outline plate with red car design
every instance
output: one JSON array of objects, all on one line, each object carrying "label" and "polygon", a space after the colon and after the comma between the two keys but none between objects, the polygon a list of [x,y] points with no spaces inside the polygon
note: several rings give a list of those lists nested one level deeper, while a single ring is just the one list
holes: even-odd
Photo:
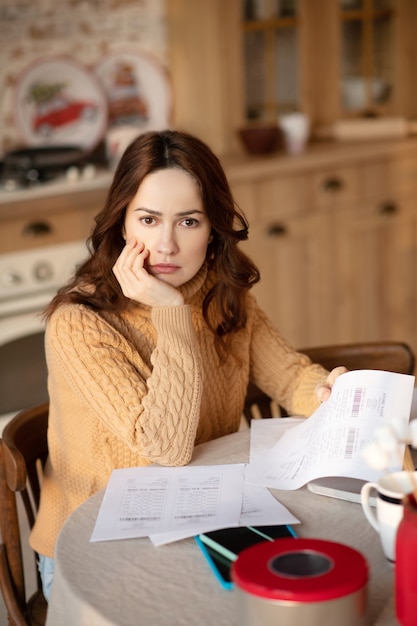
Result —
[{"label": "plate with red car design", "polygon": [[37,61],[24,70],[19,77],[16,87],[16,105],[14,109],[17,124],[24,141],[28,146],[67,145],[78,145],[86,150],[94,149],[104,136],[108,121],[108,109],[106,96],[100,82],[94,74],[76,61],[61,56]]}]

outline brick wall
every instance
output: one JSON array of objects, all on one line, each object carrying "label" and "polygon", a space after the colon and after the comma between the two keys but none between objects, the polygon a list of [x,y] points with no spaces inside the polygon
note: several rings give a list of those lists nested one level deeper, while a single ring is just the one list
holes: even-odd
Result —
[{"label": "brick wall", "polygon": [[15,89],[22,72],[35,62],[51,56],[68,56],[92,70],[106,54],[117,51],[122,46],[148,54],[163,65],[167,66],[167,49],[165,15],[165,0],[0,0],[0,153],[23,144],[13,112]]}]

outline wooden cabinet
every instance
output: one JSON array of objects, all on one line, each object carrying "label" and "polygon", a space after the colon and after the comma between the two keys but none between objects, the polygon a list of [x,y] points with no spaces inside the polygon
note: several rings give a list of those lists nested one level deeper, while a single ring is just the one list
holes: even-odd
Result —
[{"label": "wooden cabinet", "polygon": [[366,340],[406,340],[417,352],[417,142],[402,142],[359,145],[346,148],[335,145],[294,160],[285,157],[260,163],[257,170],[253,165],[230,170],[229,177],[238,204],[246,212],[250,225],[250,237],[245,249],[260,267],[262,279],[255,289],[258,300],[279,329],[297,347]]},{"label": "wooden cabinet", "polygon": [[[261,269],[262,281],[255,289],[262,306],[287,337],[297,341],[298,345],[305,345],[309,342],[316,344],[319,339],[323,319],[326,286],[329,282],[322,283],[321,278],[327,271],[327,264],[323,263],[323,246],[327,239],[328,225],[324,213],[314,211],[308,201],[309,193],[308,179],[302,174],[291,174],[283,176],[273,176],[253,182],[253,212],[247,207],[250,230],[247,251],[254,259]],[[245,207],[245,199],[241,198],[240,206]],[[319,292],[313,293],[318,288]]]},{"label": "wooden cabinet", "polygon": [[[337,321],[342,342],[353,337],[358,340],[376,340],[382,338],[390,340],[407,339],[417,350],[417,203],[417,176],[412,183],[407,172],[415,168],[416,156],[412,157],[382,160],[371,165],[364,165],[360,171],[364,192],[358,205],[340,213],[336,225],[336,238],[340,245],[337,263],[337,272],[340,287],[335,286],[335,293],[340,304],[337,309]],[[367,196],[365,187],[379,169],[379,174],[375,179],[376,186],[373,193]]]},{"label": "wooden cabinet", "polygon": [[[394,62],[398,47],[395,25],[401,18],[404,4],[390,0],[320,0],[320,4],[314,0],[292,0],[288,1],[264,0],[241,0],[245,74],[245,114],[247,119],[277,119],[278,115],[291,111],[308,108],[312,104],[306,89],[316,93],[315,84],[309,80],[313,69],[327,57],[326,65],[321,67],[321,72],[328,80],[328,92],[337,95],[332,104],[335,113],[346,115],[377,115],[389,113],[392,109],[396,78],[394,74]],[[313,73],[314,79],[321,78],[319,71]],[[314,47],[316,55],[309,59]]]},{"label": "wooden cabinet", "polygon": [[48,187],[40,187],[33,191],[24,191],[10,192],[8,200],[6,192],[2,195],[0,207],[0,254],[59,244],[65,242],[79,240],[85,240],[91,232],[94,218],[102,207],[107,193],[108,184],[107,177],[102,186],[98,186],[92,189],[83,189],[75,190],[69,187],[65,193],[61,191],[51,194]]},{"label": "wooden cabinet", "polygon": [[335,294],[339,303],[337,321],[341,341],[349,340],[353,337],[358,340],[399,339],[409,338],[417,349],[416,332],[417,249],[416,245],[417,219],[415,201],[398,198],[397,213],[379,213],[375,206],[362,206],[363,214],[354,219],[348,213],[342,216],[338,225],[337,237],[340,243],[340,254],[338,265],[338,275],[343,291],[340,287]]},{"label": "wooden cabinet", "polygon": [[[167,23],[170,66],[175,98],[174,125],[192,132],[207,142],[220,157],[243,151],[236,132],[253,113],[276,119],[277,114],[295,107],[307,114],[311,120],[313,134],[321,135],[341,118],[364,114],[398,116],[413,119],[417,118],[417,102],[415,86],[417,79],[417,2],[413,0],[359,0],[353,3],[340,0],[299,0],[295,2],[256,2],[260,6],[280,6],[281,13],[272,15],[263,20],[244,21],[244,0],[167,0]],[[247,65],[245,61],[245,38],[247,34],[256,39],[250,45],[265,41],[264,48],[253,72],[256,87],[247,86]],[[342,94],[347,80],[355,92],[355,78],[365,78],[364,102],[358,106]],[[373,72],[384,92],[372,95]],[[276,86],[261,75],[278,73]],[[296,13],[285,14],[286,7],[296,5]],[[283,73],[288,76],[284,81],[280,78]],[[289,59],[295,68],[288,67]],[[259,58],[251,52],[253,60]]]}]

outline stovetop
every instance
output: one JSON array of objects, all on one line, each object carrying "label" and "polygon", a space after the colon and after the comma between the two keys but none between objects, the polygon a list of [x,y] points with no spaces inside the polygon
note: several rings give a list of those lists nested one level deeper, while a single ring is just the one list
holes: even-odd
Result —
[{"label": "stovetop", "polygon": [[0,212],[2,204],[8,204],[32,199],[64,194],[95,189],[104,189],[109,187],[113,178],[114,170],[106,168],[88,167],[87,165],[86,169],[77,171],[71,168],[70,170],[50,180],[38,184],[24,187],[12,186],[11,184],[8,188],[0,183]]},{"label": "stovetop", "polygon": [[109,171],[109,164],[107,159],[104,145],[100,145],[92,152],[86,153],[76,146],[66,145],[68,146],[42,146],[30,148],[23,147],[5,153],[0,159],[0,193],[14,194],[18,192],[30,190],[31,191],[57,184],[62,185],[66,183],[71,185],[93,181],[98,172]]}]

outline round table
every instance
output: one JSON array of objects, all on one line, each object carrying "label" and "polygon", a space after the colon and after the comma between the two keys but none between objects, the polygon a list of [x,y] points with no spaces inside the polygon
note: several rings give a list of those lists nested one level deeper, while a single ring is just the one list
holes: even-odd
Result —
[{"label": "round table", "polygon": [[[219,626],[237,626],[236,600],[235,592],[222,589],[192,538],[157,547],[147,538],[90,543],[90,539],[103,495],[102,491],[81,505],[68,519],[59,535],[56,550],[54,583],[48,613],[47,626],[184,626],[212,624]],[[345,543],[363,553],[369,562],[370,573],[368,606],[370,624],[385,626],[395,623],[392,599],[393,587],[393,568],[384,557],[378,535],[365,519],[360,505],[315,494],[304,488],[294,491],[271,491],[302,523],[294,526],[298,536],[320,538]],[[249,462],[250,430],[244,430],[196,447],[191,465],[202,465]]]}]

